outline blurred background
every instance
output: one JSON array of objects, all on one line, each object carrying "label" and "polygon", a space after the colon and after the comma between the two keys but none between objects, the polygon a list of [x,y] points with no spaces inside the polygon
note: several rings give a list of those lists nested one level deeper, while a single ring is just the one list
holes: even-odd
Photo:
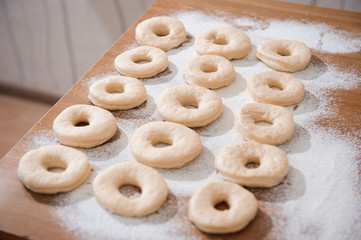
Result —
[{"label": "blurred background", "polygon": [[[10,149],[53,105],[111,46],[155,0],[4,0],[0,0],[0,134],[0,159],[4,156]],[[361,0],[283,0],[289,2],[361,12]]]}]

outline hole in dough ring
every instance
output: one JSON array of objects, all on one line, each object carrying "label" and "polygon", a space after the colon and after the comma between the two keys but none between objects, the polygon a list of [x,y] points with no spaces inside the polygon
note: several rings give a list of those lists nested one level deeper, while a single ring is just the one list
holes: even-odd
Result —
[{"label": "hole in dough ring", "polygon": [[185,77],[185,81],[190,84],[193,84],[211,89],[217,89],[229,85],[234,82],[235,74],[234,68],[230,61],[223,57],[215,55],[204,55],[194,58],[187,66]]},{"label": "hole in dough ring", "polygon": [[[137,129],[130,139],[130,147],[133,154],[137,160],[152,167],[161,168],[180,168],[188,163],[198,156],[202,148],[201,140],[198,134],[193,130],[180,124],[169,122],[152,122],[144,125]],[[169,146],[163,147],[155,147],[159,143],[169,144]]]},{"label": "hole in dough ring", "polygon": [[[150,167],[137,163],[123,162],[110,166],[97,175],[92,184],[94,194],[98,202],[107,209],[117,214],[128,217],[140,217],[148,215],[159,209],[166,200],[168,195],[168,189],[165,181],[159,172]],[[141,189],[141,194],[138,198],[131,199],[122,194],[119,190],[119,188],[125,185],[135,185]]]},{"label": "hole in dough ring", "polygon": [[[71,191],[81,185],[87,178],[90,172],[91,168],[88,162],[88,157],[80,151],[69,147],[58,145],[49,145],[27,152],[20,160],[17,171],[18,172],[18,176],[22,183],[29,189],[35,192],[41,193],[52,194]],[[50,172],[49,168],[61,168],[65,170],[61,172]]]},{"label": "hole in dough ring", "polygon": [[142,82],[135,78],[128,77],[122,76],[110,76],[99,81],[91,85],[89,89],[89,93],[88,97],[94,105],[109,110],[125,110],[137,107],[144,102],[147,98],[147,93],[145,88]]},{"label": "hole in dough ring", "polygon": [[[80,104],[78,105],[74,105],[67,108],[57,116],[53,123],[53,128],[55,136],[62,144],[74,147],[91,148],[99,145],[105,142],[113,136],[117,130],[116,118],[108,111],[98,107]],[[89,123],[89,125],[82,127],[75,126],[81,122]]]},{"label": "hole in dough ring", "polygon": [[[254,100],[261,103],[266,103],[283,106],[289,106],[301,102],[304,96],[305,92],[305,88],[303,83],[298,79],[289,74],[280,72],[272,71],[266,71],[254,75],[249,83],[248,88],[250,94],[253,99]],[[275,87],[279,89],[273,89],[272,87]]]},{"label": "hole in dough ring", "polygon": [[[208,233],[229,233],[238,231],[244,228],[256,215],[258,206],[258,202],[252,193],[240,186],[236,184],[228,182],[211,182],[202,187],[191,197],[189,207],[189,219],[201,230]],[[215,208],[215,205],[221,202],[226,202],[230,209],[222,211]]]},{"label": "hole in dough ring", "polygon": [[157,47],[165,51],[169,50],[176,47],[185,41],[187,35],[186,31],[182,22],[174,18],[165,16],[158,17],[154,17],[146,20],[137,25],[135,32],[135,37],[137,41],[140,45]]},{"label": "hole in dough ring", "polygon": [[251,41],[249,37],[243,32],[233,27],[229,26],[221,26],[217,27],[203,31],[196,37],[194,47],[196,52],[201,55],[217,55],[222,56],[228,59],[239,59],[243,58],[247,56],[251,48]]},{"label": "hole in dough ring", "polygon": [[302,42],[297,41],[293,40],[270,40],[260,44],[257,48],[256,54],[258,58],[268,66],[276,70],[288,72],[294,72],[302,70],[307,67],[311,59],[311,52],[307,45]]},{"label": "hole in dough ring", "polygon": [[[122,53],[115,58],[114,64],[116,69],[120,74],[131,77],[138,78],[148,78],[156,75],[164,70],[168,67],[168,57],[166,53],[162,50],[158,48],[147,46],[142,46],[126,51]],[[144,61],[146,63],[140,63]]]},{"label": "hole in dough ring", "polygon": [[[224,179],[247,187],[272,187],[278,185],[284,178],[288,172],[289,166],[287,157],[284,151],[283,151],[277,147],[265,144],[261,144],[254,141],[246,141],[248,142],[243,142],[229,146],[223,147],[218,153],[215,161],[215,165]],[[247,168],[247,163],[255,162],[260,165],[256,168]]]},{"label": "hole in dough ring", "polygon": [[[254,140],[260,143],[268,144],[273,145],[279,145],[284,143],[293,137],[294,126],[293,116],[290,111],[283,107],[269,104],[259,103],[249,103],[243,105],[240,109],[239,113],[235,118],[235,127],[242,137],[247,140]],[[264,126],[256,124],[258,122],[265,122],[272,123],[268,126]]]},{"label": "hole in dough ring", "polygon": [[[221,99],[218,94],[206,88],[193,85],[181,85],[166,89],[162,94],[157,104],[157,109],[160,115],[164,120],[179,123],[189,127],[200,127],[208,125],[219,117],[223,110],[223,104]],[[197,109],[189,109],[185,106],[195,106]]]}]

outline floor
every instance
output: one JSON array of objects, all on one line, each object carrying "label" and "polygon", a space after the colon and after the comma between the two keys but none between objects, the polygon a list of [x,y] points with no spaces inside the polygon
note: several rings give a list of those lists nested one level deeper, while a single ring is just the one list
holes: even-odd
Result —
[{"label": "floor", "polygon": [[19,98],[4,94],[0,94],[0,159],[28,132],[35,123],[40,120],[43,115],[51,108],[51,105],[47,104]]}]

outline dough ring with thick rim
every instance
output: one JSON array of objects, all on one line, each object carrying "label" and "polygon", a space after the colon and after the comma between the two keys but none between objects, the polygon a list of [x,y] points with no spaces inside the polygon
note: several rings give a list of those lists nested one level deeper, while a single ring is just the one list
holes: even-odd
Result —
[{"label": "dough ring with thick rim", "polygon": [[[261,144],[254,141],[246,141],[224,147],[219,151],[216,157],[215,164],[221,175],[225,180],[233,182],[243,186],[252,187],[267,187],[267,188],[275,186],[282,182],[288,172],[289,166],[287,157],[284,151],[274,146],[265,144]],[[248,168],[249,164],[254,164],[259,165],[255,168]]]},{"label": "dough ring with thick rim", "polygon": [[[258,204],[257,200],[252,193],[237,184],[228,182],[211,182],[202,187],[191,197],[189,205],[189,219],[202,231],[209,233],[230,233],[238,231],[249,225],[247,224],[257,215]],[[216,204],[224,202],[230,207],[226,210],[219,210],[215,208]]]},{"label": "dough ring with thick rim", "polygon": [[205,55],[194,58],[188,65],[185,74],[185,81],[189,83],[189,84],[193,84],[211,89],[217,89],[229,85],[234,81],[235,77],[235,73],[234,68],[230,61],[225,58],[221,56],[215,55]]},{"label": "dough ring with thick rim", "polygon": [[260,44],[257,48],[256,54],[258,58],[268,66],[276,70],[288,72],[294,72],[302,70],[307,67],[311,59],[311,51],[305,43],[294,40],[270,40]]},{"label": "dough ring with thick rim", "polygon": [[[202,147],[201,139],[195,131],[183,125],[171,122],[162,122],[151,122],[142,126],[135,131],[130,140],[130,148],[135,158],[140,162],[156,168],[179,168],[190,162],[200,154]],[[164,147],[160,147],[156,144],[168,144]]]},{"label": "dough ring with thick rim", "polygon": [[185,29],[183,23],[175,18],[171,17],[163,16],[159,16],[148,19],[138,24],[135,31],[135,37],[137,41],[140,45],[157,47],[165,51],[169,50],[176,47],[182,43],[186,38],[187,34]]},{"label": "dough ring with thick rim", "polygon": [[305,93],[305,88],[303,82],[289,74],[280,72],[272,71],[265,71],[254,75],[248,85],[248,89],[251,96],[255,101],[262,103],[266,103],[283,106],[288,106],[296,104],[302,101]]},{"label": "dough ring with thick rim", "polygon": [[[168,195],[168,188],[166,183],[161,174],[152,168],[139,163],[131,162],[123,162],[111,166],[99,173],[95,178],[92,185],[94,194],[98,202],[107,209],[117,214],[128,217],[140,217],[148,215],[159,209],[166,200]],[[141,190],[141,195],[136,198],[129,198],[122,194],[119,190],[123,185],[131,185],[139,187]]]},{"label": "dough ring with thick rim", "polygon": [[166,53],[162,50],[158,48],[149,46],[141,46],[136,48],[128,50],[122,53],[115,58],[114,65],[116,69],[120,74],[131,77],[138,78],[148,78],[154,76],[159,73],[165,70],[168,66],[168,57]]},{"label": "dough ring with thick rim", "polygon": [[144,102],[147,98],[147,93],[145,88],[142,82],[135,78],[122,76],[110,76],[92,84],[89,89],[89,93],[88,97],[94,105],[109,110],[126,110],[137,107]]},{"label": "dough ring with thick rim", "polygon": [[[235,127],[242,137],[247,140],[254,140],[260,143],[268,144],[273,145],[279,145],[284,143],[292,138],[293,133],[295,125],[293,120],[293,116],[291,112],[285,108],[280,106],[270,104],[258,103],[248,103],[243,105],[240,109],[239,113],[235,117]],[[260,122],[265,122],[271,125],[266,125],[256,124]]]},{"label": "dough ring with thick rim", "polygon": [[[99,145],[105,142],[111,138],[117,130],[116,118],[110,112],[99,107],[89,105],[79,104],[78,105],[74,105],[67,108],[57,116],[53,123],[53,128],[55,136],[62,144],[74,147],[91,148]],[[86,123],[89,125],[83,126],[76,126],[80,123]]]},{"label": "dough ring with thick rim", "polygon": [[[17,170],[18,176],[22,183],[29,189],[35,192],[49,194],[54,194],[60,192],[68,192],[78,187],[88,178],[91,168],[88,162],[88,157],[80,151],[72,148],[60,145],[49,145],[27,152],[20,160]],[[50,170],[57,168],[64,170],[60,172],[53,172]]]},{"label": "dough ring with thick rim", "polygon": [[251,41],[249,37],[243,32],[233,27],[229,26],[221,26],[217,27],[203,31],[196,37],[194,47],[196,52],[201,55],[219,55],[224,57],[229,60],[234,59],[240,59],[246,57],[250,51],[251,47]]},{"label": "dough ring with thick rim", "polygon": [[[181,85],[169,88],[164,91],[157,103],[157,111],[164,120],[179,123],[189,127],[200,127],[208,125],[219,117],[223,110],[223,104],[221,99],[218,94],[206,88],[194,85]],[[195,107],[195,109],[187,108],[188,107]]]}]

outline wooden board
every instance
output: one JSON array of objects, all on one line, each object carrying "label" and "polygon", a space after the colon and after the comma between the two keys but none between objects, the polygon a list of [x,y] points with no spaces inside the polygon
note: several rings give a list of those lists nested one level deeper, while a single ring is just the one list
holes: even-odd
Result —
[{"label": "wooden board", "polygon": [[[0,237],[7,236],[36,239],[76,239],[74,233],[66,232],[52,216],[52,211],[58,207],[55,202],[57,195],[49,196],[33,193],[25,189],[18,179],[16,171],[19,159],[25,152],[27,141],[33,134],[41,134],[42,130],[51,130],[53,121],[58,114],[67,107],[78,103],[91,104],[87,98],[87,82],[94,76],[104,73],[116,73],[113,64],[114,58],[125,49],[126,45],[134,42],[134,30],[136,25],[145,19],[155,16],[171,14],[180,10],[195,10],[202,11],[207,14],[214,15],[226,13],[230,17],[240,17],[247,16],[259,19],[292,19],[304,22],[325,23],[335,28],[355,33],[361,33],[361,14],[350,12],[262,0],[253,1],[243,0],[203,0],[197,1],[187,0],[181,1],[157,0],[112,47],[60,100],[31,130],[0,162],[0,232]],[[348,91],[330,91],[329,96],[334,98],[334,104],[338,105],[340,118],[329,121],[325,119],[319,119],[320,128],[334,127],[344,133],[355,134],[351,129],[359,129],[359,123],[361,112],[361,88],[359,84],[359,87]],[[265,237],[272,226],[268,216],[273,214],[272,210],[262,207],[255,220],[244,230],[238,233],[224,236],[224,238],[245,239],[257,239]],[[321,59],[327,58],[327,62],[334,62],[354,70],[361,77],[361,53],[354,53],[345,55],[335,54],[325,54],[313,51],[313,55]],[[179,221],[187,221],[187,198],[177,198],[179,207]],[[194,234],[208,238],[213,238],[217,236],[203,234],[193,229]]]}]

